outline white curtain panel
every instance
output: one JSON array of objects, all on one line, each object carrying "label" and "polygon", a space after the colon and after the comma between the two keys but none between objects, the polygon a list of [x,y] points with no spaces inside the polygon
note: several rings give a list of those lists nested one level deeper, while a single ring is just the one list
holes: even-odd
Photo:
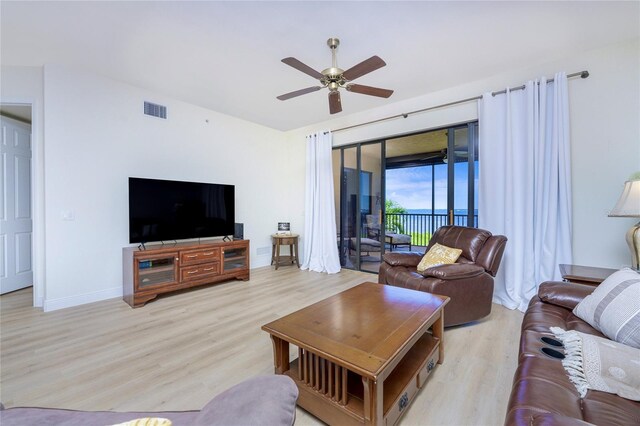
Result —
[{"label": "white curtain panel", "polygon": [[484,94],[479,103],[479,191],[478,204],[479,226],[493,233],[507,235],[508,241],[499,273],[495,280],[494,301],[512,309],[525,310],[530,299],[536,294],[539,284],[546,280],[560,280],[558,264],[572,262],[572,220],[569,118],[567,78],[565,73],[557,73],[552,83],[547,83],[546,78],[527,82],[524,90],[516,90],[494,96],[490,93]]},{"label": "white curtain panel", "polygon": [[334,196],[332,158],[332,137],[330,132],[319,132],[306,137],[307,145],[306,170],[304,244],[302,269],[319,272],[336,273],[341,269],[337,245]]}]

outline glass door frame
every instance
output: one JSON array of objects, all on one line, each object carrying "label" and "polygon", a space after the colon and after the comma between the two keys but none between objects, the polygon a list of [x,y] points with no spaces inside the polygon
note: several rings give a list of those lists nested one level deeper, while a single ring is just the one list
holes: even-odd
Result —
[{"label": "glass door frame", "polygon": [[[340,262],[343,267],[346,263],[346,258],[349,257],[349,242],[346,238],[352,238],[346,234],[348,225],[344,217],[347,206],[347,202],[344,190],[346,179],[344,153],[346,149],[356,148],[356,161],[355,186],[358,192],[356,198],[355,237],[355,255],[354,270],[362,271],[361,267],[361,234],[362,224],[361,203],[362,199],[361,188],[362,165],[361,150],[362,146],[380,144],[380,179],[381,219],[379,240],[381,250],[380,254],[381,258],[385,251],[385,208],[384,204],[385,196],[385,168],[386,164],[384,155],[386,150],[385,147],[385,140],[377,140],[367,141],[333,147],[332,150],[340,150],[340,203],[340,210],[339,215],[340,221],[338,228],[340,233],[339,246],[339,254]],[[370,189],[374,185],[370,184]],[[372,271],[363,271],[372,273]]]},{"label": "glass door frame", "polygon": [[455,207],[455,184],[454,186],[456,157],[455,150],[455,130],[467,128],[467,163],[468,167],[467,186],[468,190],[467,199],[467,227],[470,224],[475,227],[475,200],[475,158],[477,154],[478,146],[478,120],[461,125],[447,127],[448,131],[447,150],[447,156],[451,159],[447,164],[447,199],[448,225],[455,225],[454,213]]}]

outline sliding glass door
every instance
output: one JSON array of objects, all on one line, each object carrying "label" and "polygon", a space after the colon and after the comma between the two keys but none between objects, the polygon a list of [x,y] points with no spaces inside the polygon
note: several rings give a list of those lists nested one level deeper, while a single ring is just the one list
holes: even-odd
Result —
[{"label": "sliding glass door", "polygon": [[385,168],[386,246],[387,250],[410,250],[422,252],[437,229],[444,225],[477,226],[477,122],[464,124],[386,140],[385,145]]},{"label": "sliding glass door", "polygon": [[360,143],[334,149],[333,156],[336,220],[338,230],[337,241],[340,252],[340,260],[343,267],[377,273],[382,254],[386,251],[424,251],[432,235],[439,227],[449,224],[477,227],[478,132],[477,123],[473,122],[370,143]]},{"label": "sliding glass door", "polygon": [[380,241],[382,237],[380,226],[382,214],[383,185],[382,166],[382,142],[376,142],[335,149],[333,153],[334,187],[336,192],[337,236],[341,265],[347,268],[377,272],[383,245]]}]

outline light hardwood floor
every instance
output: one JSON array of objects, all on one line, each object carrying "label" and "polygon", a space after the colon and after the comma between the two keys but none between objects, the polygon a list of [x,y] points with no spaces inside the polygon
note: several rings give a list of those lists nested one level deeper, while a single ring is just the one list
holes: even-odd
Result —
[{"label": "light hardwood floor", "polygon": [[[268,268],[253,269],[250,282],[234,281],[160,298],[141,308],[132,309],[120,298],[47,313],[31,307],[32,295],[30,288],[0,296],[0,398],[6,406],[42,406],[88,410],[176,410],[199,409],[216,394],[245,379],[258,375],[273,374],[272,346],[268,335],[260,330],[261,325],[365,281],[376,281],[376,275],[346,270],[334,275],[307,272],[291,267],[275,270]],[[499,425],[503,423],[513,375],[516,367],[521,313],[495,305],[488,319],[474,324],[445,329],[445,363],[438,366],[401,421],[401,425]],[[296,425],[315,425],[321,422],[298,408]]]}]

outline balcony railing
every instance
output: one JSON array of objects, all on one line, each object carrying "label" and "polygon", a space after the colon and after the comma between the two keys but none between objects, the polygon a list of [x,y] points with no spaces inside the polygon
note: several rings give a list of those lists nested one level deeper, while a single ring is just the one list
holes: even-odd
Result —
[{"label": "balcony railing", "polygon": [[[424,246],[428,245],[430,238],[437,229],[448,224],[447,214],[420,214],[408,213],[404,214],[394,213],[386,213],[386,233],[395,233],[411,235],[411,244],[415,246]],[[473,224],[468,225],[468,216],[465,214],[454,214],[454,224],[460,226],[465,226],[478,227],[478,215],[473,215]]]}]

